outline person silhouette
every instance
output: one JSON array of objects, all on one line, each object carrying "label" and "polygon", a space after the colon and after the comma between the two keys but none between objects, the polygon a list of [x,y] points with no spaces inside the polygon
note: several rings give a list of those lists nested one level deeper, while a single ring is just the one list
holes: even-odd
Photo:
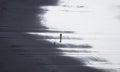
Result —
[{"label": "person silhouette", "polygon": [[60,32],[60,44],[62,41],[62,34]]}]

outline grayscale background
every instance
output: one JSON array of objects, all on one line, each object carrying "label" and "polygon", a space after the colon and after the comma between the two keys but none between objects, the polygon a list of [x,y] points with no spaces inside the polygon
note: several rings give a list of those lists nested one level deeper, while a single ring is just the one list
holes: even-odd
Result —
[{"label": "grayscale background", "polygon": [[0,0],[0,72],[120,72],[120,17],[120,0]]}]

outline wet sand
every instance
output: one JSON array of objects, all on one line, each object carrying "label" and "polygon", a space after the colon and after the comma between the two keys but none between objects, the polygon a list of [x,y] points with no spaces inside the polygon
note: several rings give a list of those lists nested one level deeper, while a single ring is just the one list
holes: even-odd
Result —
[{"label": "wet sand", "polygon": [[[44,10],[40,9],[39,6],[48,5],[56,5],[58,1],[54,0],[34,0],[36,1],[30,0],[15,0],[9,1],[5,0],[3,8],[0,9],[1,10],[0,19],[0,72],[110,72],[110,70],[104,69],[99,69],[87,66],[86,65],[84,62],[84,59],[79,59],[79,60],[68,56],[64,56],[63,53],[63,51],[57,48],[63,47],[61,48],[72,47],[70,48],[78,47],[83,48],[83,46],[79,45],[69,44],[65,44],[57,43],[57,45],[54,44],[54,42],[51,42],[45,39],[55,39],[49,36],[46,37],[41,35],[36,35],[28,34],[28,32],[53,33],[58,33],[62,31],[60,31],[56,30],[50,31],[52,30],[48,30],[48,27],[47,27],[42,24],[41,24],[39,20],[42,20],[42,17],[41,19],[36,15],[40,14],[44,14]],[[70,31],[63,31],[61,32],[63,33],[73,33]],[[90,47],[87,48],[92,48],[91,44]]]}]

